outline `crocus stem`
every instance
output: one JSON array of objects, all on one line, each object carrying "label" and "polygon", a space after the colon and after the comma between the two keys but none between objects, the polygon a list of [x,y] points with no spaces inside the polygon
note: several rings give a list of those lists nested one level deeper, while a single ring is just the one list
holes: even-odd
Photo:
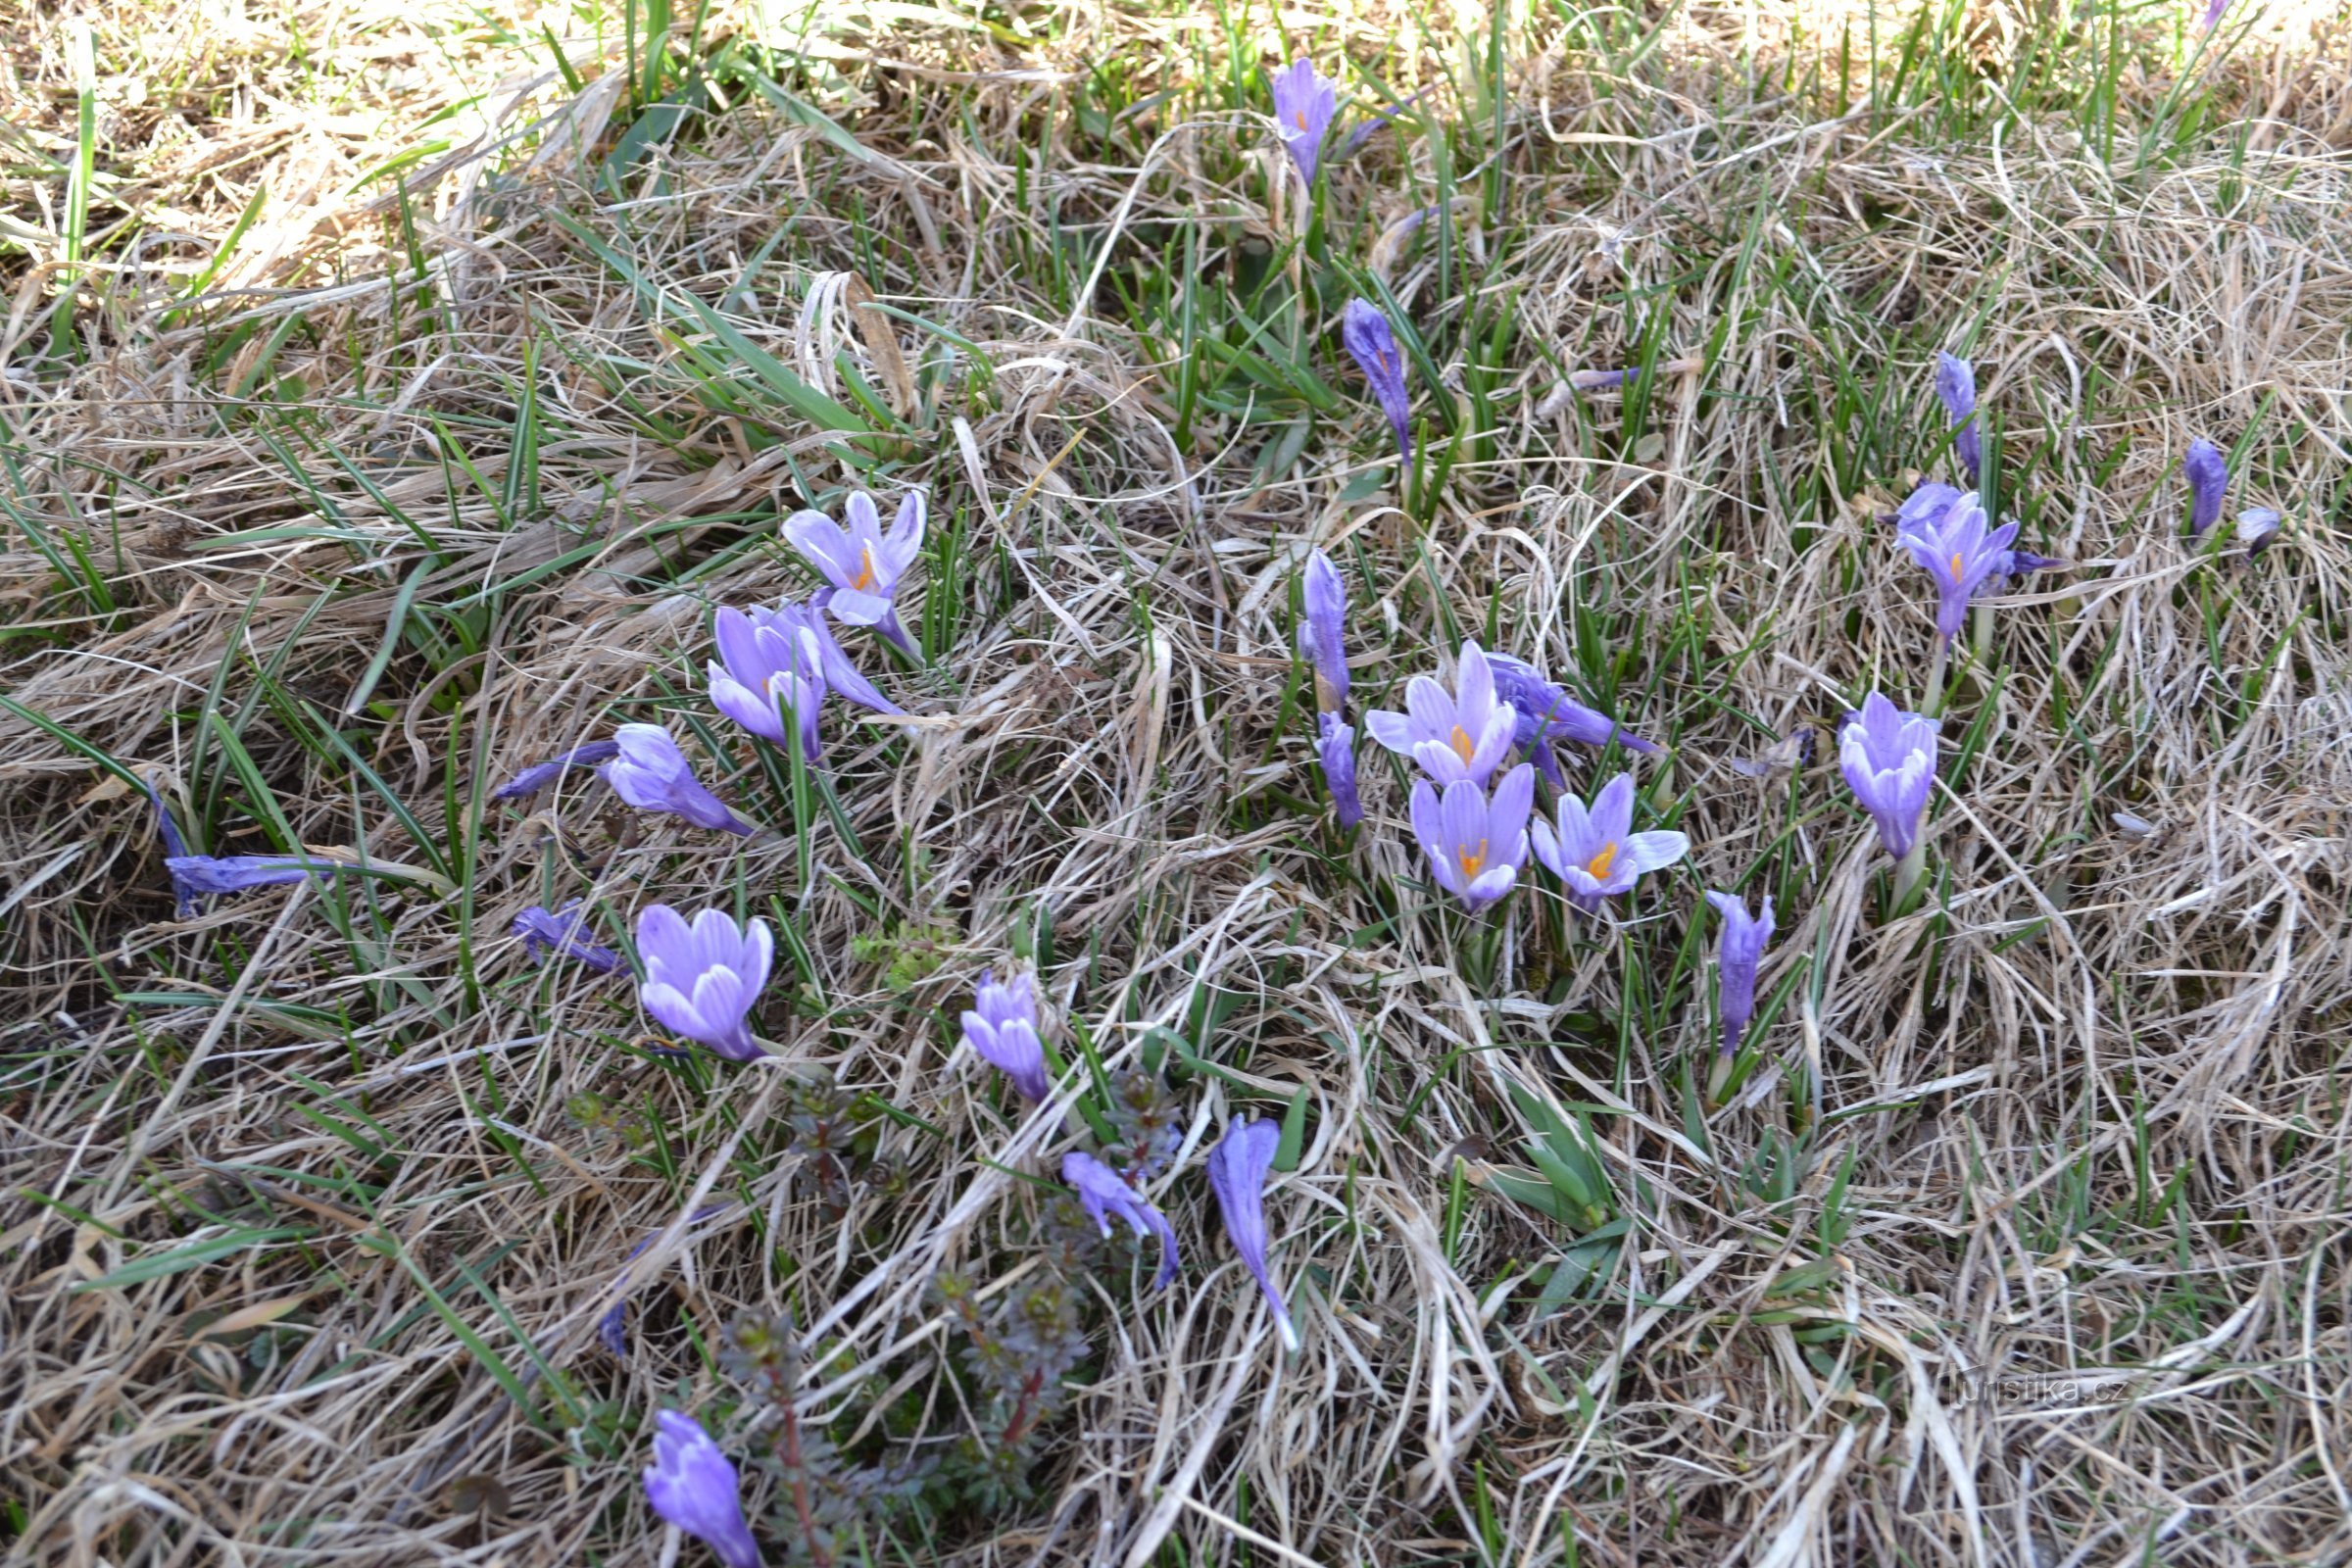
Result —
[{"label": "crocus stem", "polygon": [[1936,644],[1920,712],[1925,717],[1934,718],[1938,716],[1943,703],[1949,653],[1949,640],[1939,638]]},{"label": "crocus stem", "polygon": [[1977,662],[1981,665],[1989,663],[1989,649],[1993,625],[1993,613],[1990,605],[1979,604],[1973,607],[1973,647]]},{"label": "crocus stem", "polygon": [[1890,912],[1898,916],[1907,911],[1924,875],[1927,846],[1924,825],[1911,847],[1896,866]]}]

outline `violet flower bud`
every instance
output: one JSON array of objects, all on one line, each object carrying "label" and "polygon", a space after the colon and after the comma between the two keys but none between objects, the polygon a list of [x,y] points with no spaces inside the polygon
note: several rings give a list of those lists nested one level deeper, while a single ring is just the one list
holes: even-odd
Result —
[{"label": "violet flower bud", "polygon": [[1492,653],[1485,655],[1498,697],[1509,704],[1515,714],[1514,738],[1556,790],[1567,785],[1551,746],[1555,740],[1565,739],[1592,746],[1603,746],[1613,739],[1628,751],[1653,755],[1659,747],[1627,731],[1606,715],[1576,701],[1563,688],[1547,680],[1532,665],[1510,655]]},{"label": "violet flower bud", "polygon": [[1410,396],[1405,377],[1405,362],[1389,319],[1379,307],[1361,298],[1351,299],[1343,311],[1342,341],[1364,373],[1393,429],[1403,470],[1411,468]]},{"label": "violet flower bud", "polygon": [[1332,711],[1318,714],[1317,757],[1335,807],[1338,825],[1344,830],[1351,830],[1361,822],[1363,811],[1358,792],[1353,745],[1355,731]]},{"label": "violet flower bud", "polygon": [[1532,808],[1535,772],[1531,764],[1521,763],[1510,770],[1497,784],[1491,800],[1478,783],[1464,776],[1447,785],[1442,796],[1428,779],[1416,781],[1411,798],[1411,821],[1416,838],[1440,885],[1475,913],[1504,897],[1515,884],[1529,851],[1528,823]]},{"label": "violet flower bud", "polygon": [[1303,619],[1297,632],[1300,654],[1313,667],[1319,712],[1344,713],[1349,689],[1349,675],[1345,647],[1347,597],[1342,576],[1324,550],[1313,550],[1304,568],[1302,584]]},{"label": "violet flower bud", "polygon": [[1268,1235],[1263,1212],[1263,1190],[1281,1140],[1281,1128],[1274,1120],[1235,1120],[1206,1161],[1206,1172],[1230,1241],[1256,1281],[1272,1314],[1286,1350],[1297,1351],[1300,1342],[1282,1296],[1267,1267]]},{"label": "violet flower bud", "polygon": [[587,941],[581,901],[574,900],[552,912],[540,905],[526,907],[512,922],[513,934],[521,939],[528,954],[542,964],[550,956],[567,957],[599,973],[612,974],[621,966],[621,957],[614,950]]},{"label": "violet flower bud", "polygon": [[1760,958],[1775,929],[1773,903],[1769,894],[1762,898],[1758,914],[1751,918],[1742,900],[1736,894],[1710,890],[1705,897],[1724,918],[1718,950],[1720,1010],[1723,1030],[1720,1054],[1727,1059],[1734,1054],[1754,1012],[1754,995]]},{"label": "violet flower bud", "polygon": [[2200,438],[2192,441],[2181,466],[2192,497],[2188,524],[2191,538],[2202,538],[2220,517],[2230,474],[2225,454],[2210,441]]},{"label": "violet flower bud", "polygon": [[1958,460],[1973,485],[1982,483],[1982,439],[1976,420],[1977,399],[1973,365],[1948,353],[1938,352],[1935,376],[1935,392],[1946,409],[1951,424],[1957,428],[1953,446]]},{"label": "violet flower bud", "polygon": [[983,1059],[1004,1072],[1023,1099],[1034,1104],[1049,1099],[1051,1087],[1037,1017],[1036,1000],[1030,977],[1017,973],[1002,984],[994,981],[991,971],[984,969],[976,989],[975,1007],[961,1014],[961,1041]]},{"label": "violet flower bud", "polygon": [[1984,509],[1972,497],[1964,497],[1947,510],[1900,534],[1899,541],[1933,579],[1938,592],[1936,630],[1947,642],[1962,629],[1971,598],[1988,579],[2004,573],[2019,526],[2013,522],[1988,530]]},{"label": "violet flower bud", "polygon": [[567,768],[588,766],[606,761],[619,755],[620,746],[615,740],[602,740],[583,744],[550,760],[527,767],[509,781],[491,792],[491,799],[510,800],[525,798],[553,784]]},{"label": "violet flower bud", "polygon": [[703,828],[744,836],[755,833],[756,827],[733,813],[695,778],[690,763],[665,728],[652,724],[632,723],[619,726],[614,735],[621,754],[598,769],[601,777],[626,803],[638,808],[671,813]]},{"label": "violet flower bud", "polygon": [[1463,643],[1455,667],[1456,691],[1450,694],[1436,679],[1425,675],[1412,677],[1406,688],[1407,711],[1369,710],[1364,723],[1372,738],[1391,751],[1414,759],[1439,785],[1466,780],[1483,789],[1510,749],[1517,734],[1518,714],[1510,704],[1497,701],[1494,672],[1474,640]]},{"label": "violet flower bud", "polygon": [[1850,715],[1839,733],[1839,768],[1859,802],[1877,825],[1884,850],[1898,861],[1911,850],[1934,786],[1937,720],[1898,709],[1880,692],[1872,691],[1857,713]]},{"label": "violet flower bud", "polygon": [[1084,1208],[1104,1236],[1110,1235],[1110,1219],[1114,1215],[1125,1222],[1139,1239],[1149,1234],[1159,1237],[1161,1256],[1152,1289],[1163,1289],[1174,1277],[1178,1267],[1178,1250],[1173,1228],[1162,1213],[1134,1190],[1116,1172],[1090,1153],[1075,1151],[1065,1154],[1060,1167],[1062,1178],[1073,1190]]},{"label": "violet flower bud", "polygon": [[920,554],[925,532],[925,497],[915,489],[905,496],[888,534],[883,533],[873,499],[863,491],[853,494],[845,505],[847,528],[813,509],[795,512],[782,525],[785,536],[833,587],[825,602],[826,612],[842,623],[873,627],[911,656],[918,652],[900,621],[895,605],[896,590]]},{"label": "violet flower bud", "polygon": [[772,956],[772,934],[764,921],[756,917],[741,925],[716,907],[701,911],[691,925],[672,907],[657,904],[639,911],[636,944],[647,972],[638,994],[645,1010],[671,1033],[702,1043],[725,1060],[755,1061],[767,1054],[751,1035],[747,1019],[768,977]]},{"label": "violet flower bud", "polygon": [[1278,131],[1300,176],[1303,187],[1312,188],[1321,147],[1337,109],[1335,83],[1321,76],[1303,56],[1269,79]]},{"label": "violet flower bud", "polygon": [[1604,785],[1589,807],[1569,793],[1557,800],[1556,825],[1538,817],[1532,830],[1534,856],[1565,883],[1571,904],[1588,913],[1598,912],[1604,898],[1632,891],[1641,876],[1681,859],[1688,854],[1689,837],[1678,831],[1631,832],[1636,791],[1631,773],[1620,773]]},{"label": "violet flower bud", "polygon": [[762,1559],[744,1516],[737,1471],[698,1423],[682,1412],[666,1409],[658,1412],[653,1463],[641,1473],[649,1503],[664,1522],[705,1543],[727,1568],[760,1568]]}]

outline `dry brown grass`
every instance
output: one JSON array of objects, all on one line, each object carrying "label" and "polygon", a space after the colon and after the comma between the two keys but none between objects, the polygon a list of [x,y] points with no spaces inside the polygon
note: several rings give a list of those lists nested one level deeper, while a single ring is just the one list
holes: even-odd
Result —
[{"label": "dry brown grass", "polygon": [[[2189,135],[2162,160],[2108,159],[2044,105],[2001,121],[1999,137],[1937,130],[1935,100],[1871,121],[1740,64],[1742,27],[1769,62],[1791,45],[1791,15],[1702,15],[1627,74],[1597,73],[1540,28],[1516,62],[1504,214],[1465,198],[1462,269],[1396,251],[1389,282],[1421,318],[1509,294],[1519,325],[1495,389],[1494,456],[1457,473],[1425,529],[1387,493],[1342,498],[1387,441],[1333,335],[1313,361],[1348,402],[1272,477],[1252,471],[1269,427],[1208,418],[1174,439],[1176,368],[1118,300],[1135,261],[1198,232],[1223,289],[1296,216],[1266,212],[1264,180],[1222,150],[1258,132],[1230,109],[1152,110],[1112,130],[1078,117],[1080,69],[1122,52],[1147,85],[1191,83],[1201,20],[1088,13],[1031,49],[949,24],[842,24],[827,106],[866,152],[754,104],[706,119],[615,187],[598,178],[623,110],[611,74],[574,94],[485,29],[322,7],[296,13],[332,91],[285,76],[280,25],[210,7],[99,14],[102,49],[187,60],[190,87],[110,109],[100,223],[135,215],[144,234],[79,276],[75,363],[47,336],[58,265],[22,265],[6,339],[0,683],[18,706],[187,791],[217,836],[262,808],[222,745],[231,729],[302,840],[416,864],[425,851],[306,730],[340,725],[424,831],[475,857],[461,902],[376,885],[257,893],[174,922],[144,806],[82,750],[0,715],[0,1459],[14,1499],[12,1561],[654,1562],[638,1424],[662,1403],[707,1409],[724,1389],[704,1348],[741,1306],[794,1307],[828,1355],[806,1405],[848,1433],[879,1379],[952,1401],[925,1285],[944,1259],[988,1275],[1064,1141],[1057,1118],[1005,1119],[952,1012],[1030,910],[1049,909],[1056,960],[1044,977],[1115,1066],[1230,998],[1173,1179],[1188,1271],[1163,1298],[1119,1271],[1100,1282],[1092,1381],[1025,1511],[947,1520],[936,1555],[965,1562],[2004,1562],[2341,1560],[2352,1549],[2343,1175],[2349,549],[2339,527],[2352,384],[2351,99],[2342,32],[2279,30],[2212,74],[2214,118],[2268,117],[2243,151],[2223,127]],[[885,677],[917,716],[905,726],[830,724],[832,768],[863,856],[820,821],[806,884],[786,837],[725,854],[585,789],[475,826],[464,793],[612,716],[673,716],[698,689],[710,605],[772,600],[808,582],[772,538],[803,488],[849,478],[821,433],[769,412],[749,420],[702,403],[678,319],[650,310],[553,215],[567,216],[790,364],[827,333],[887,393],[892,378],[843,316],[803,325],[814,275],[858,271],[993,360],[993,384],[945,376],[892,478],[963,524],[974,577],[958,638],[932,669]],[[1364,759],[1372,818],[1351,850],[1312,816],[1319,796],[1290,679],[1290,580],[1320,542],[1350,564],[1361,706],[1438,661],[1449,617],[1588,679],[1673,746],[1641,772],[1694,862],[1593,940],[1522,892],[1498,1001],[1474,997],[1457,959],[1462,925],[1413,892],[1402,790]],[[1929,662],[1930,617],[1877,517],[1931,443],[1921,364],[1973,332],[2012,465],[2033,461],[2034,541],[2082,564],[2002,601],[2002,674],[1958,689],[1947,735],[1968,737],[1966,781],[1940,809],[1940,900],[1887,923],[1878,865],[1828,759],[1759,784],[1726,766],[1875,679],[1908,690]],[[810,983],[777,985],[764,1033],[938,1130],[893,1125],[884,1149],[909,1175],[842,1221],[782,1148],[775,1073],[673,1068],[625,1048],[643,1029],[625,984],[540,976],[507,922],[550,894],[689,906],[748,891],[791,919]],[[1756,873],[1789,889],[1766,986],[1813,965],[1702,1142],[1686,1120],[1683,1069],[1707,1051],[1706,986],[1685,938],[1701,889]],[[1481,1186],[1528,1129],[1512,1086],[1596,1116],[1633,1237],[1605,1294],[1539,1313],[1534,1297],[1567,1238]],[[1287,1363],[1195,1172],[1223,1111],[1305,1090],[1304,1157],[1269,1202],[1306,1346]],[[2190,436],[2257,428],[2231,508],[2286,513],[2288,532],[2254,564],[2199,563],[2178,537],[2176,466]],[[1626,289],[1669,310],[1667,352],[1709,354],[1705,371],[1663,388],[1642,447],[1621,403],[1550,399],[1560,365],[1622,363]],[[1427,142],[1383,134],[1330,196],[1334,247],[1367,241],[1434,178]],[[72,146],[64,18],[15,32],[11,114],[33,146]],[[504,85],[416,168],[428,313],[387,187],[347,188],[435,110]],[[402,602],[456,608],[481,588],[594,549],[499,597],[467,648],[408,642],[346,715]],[[260,183],[266,215],[202,314],[166,314]],[[535,366],[538,506],[508,515],[514,387]],[[953,939],[907,989],[857,940],[944,921]],[[1086,298],[1040,261],[1074,233],[1126,237]],[[627,1250],[639,1287],[631,1354],[597,1347],[593,1325]],[[1808,1119],[1812,1152],[1793,1193],[1768,1201],[1744,1172]],[[251,1231],[201,1267],[90,1289],[142,1259]],[[1973,37],[1991,70],[2036,24],[1988,11]],[[2151,123],[2172,81],[2127,72],[2121,123]],[[109,602],[64,580],[40,542],[73,536]],[[1353,15],[1344,31],[1381,60],[1393,19]],[[2006,1401],[1974,1396],[1987,1376],[2049,1377]],[[238,535],[318,525],[329,496],[334,538]],[[1434,46],[1388,78],[1441,77]]]}]

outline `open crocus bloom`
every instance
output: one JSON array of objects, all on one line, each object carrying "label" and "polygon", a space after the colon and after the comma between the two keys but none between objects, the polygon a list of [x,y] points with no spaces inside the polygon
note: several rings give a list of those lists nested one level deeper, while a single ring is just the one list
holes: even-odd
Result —
[{"label": "open crocus bloom", "polygon": [[1588,912],[1597,911],[1604,898],[1630,891],[1642,875],[1681,859],[1689,850],[1689,837],[1679,831],[1631,832],[1635,791],[1631,773],[1621,773],[1608,782],[1589,807],[1567,794],[1558,801],[1556,826],[1538,817],[1532,832],[1535,856],[1565,883],[1571,902]]},{"label": "open crocus bloom", "polygon": [[1936,624],[1939,635],[1948,641],[1962,629],[1971,598],[1989,580],[2004,576],[2010,568],[2011,547],[2019,528],[2015,522],[1989,529],[1984,508],[1972,497],[1962,497],[1943,511],[1927,517],[1898,535],[1901,543],[1934,580],[1938,594]]},{"label": "open crocus bloom", "polygon": [[903,710],[880,694],[852,663],[813,607],[788,603],[773,610],[721,608],[713,626],[720,659],[708,664],[710,698],[719,710],[748,730],[782,747],[788,740],[779,712],[779,702],[793,712],[803,759],[813,762],[820,754],[818,711],[828,689],[874,711],[896,713]]},{"label": "open crocus bloom", "polygon": [[764,921],[755,917],[743,925],[716,908],[702,910],[690,925],[670,906],[653,904],[639,913],[635,939],[647,972],[638,994],[646,1011],[672,1033],[702,1043],[726,1060],[755,1061],[767,1054],[750,1034],[747,1018],[767,979],[772,956],[772,934]]},{"label": "open crocus bloom", "polygon": [[1017,1092],[1031,1103],[1043,1102],[1052,1092],[1038,1024],[1036,999],[1028,976],[1017,973],[1002,984],[994,981],[991,971],[984,970],[976,988],[974,1008],[960,1014],[962,1039],[980,1057],[1006,1074]]},{"label": "open crocus bloom", "polygon": [[846,527],[819,512],[805,510],[793,514],[782,526],[786,537],[833,587],[824,607],[834,618],[845,623],[874,627],[912,656],[917,651],[898,618],[894,601],[897,589],[920,553],[925,533],[925,501],[921,491],[908,491],[887,535],[883,533],[872,497],[862,492],[853,494],[845,505]]},{"label": "open crocus bloom", "polygon": [[1428,780],[1416,781],[1411,800],[1411,819],[1415,834],[1439,883],[1475,912],[1502,898],[1513,886],[1529,851],[1528,823],[1533,802],[1535,770],[1523,762],[1502,777],[1490,800],[1485,791],[1468,779],[1455,780],[1441,795]]},{"label": "open crocus bloom", "polygon": [[1515,741],[1517,716],[1510,705],[1497,701],[1493,672],[1476,642],[1464,642],[1455,668],[1456,690],[1450,694],[1432,676],[1415,676],[1407,685],[1405,714],[1376,710],[1365,714],[1365,726],[1375,740],[1393,752],[1413,758],[1440,786],[1467,781],[1483,789]]},{"label": "open crocus bloom", "polygon": [[1270,86],[1279,132],[1304,185],[1311,187],[1316,173],[1321,146],[1337,109],[1335,83],[1319,74],[1309,61],[1302,57],[1271,77]]}]

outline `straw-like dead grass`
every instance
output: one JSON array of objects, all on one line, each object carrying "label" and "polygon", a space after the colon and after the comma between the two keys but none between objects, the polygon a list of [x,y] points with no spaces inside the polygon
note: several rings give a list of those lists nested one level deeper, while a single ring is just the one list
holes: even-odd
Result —
[{"label": "straw-like dead grass", "polygon": [[[282,124],[257,104],[156,159],[118,209],[216,242],[308,138],[334,174],[229,258],[214,304],[173,314],[209,254],[82,278],[73,356],[46,337],[56,266],[20,272],[9,382],[0,720],[8,1225],[0,1450],[24,1561],[653,1561],[640,1425],[722,1395],[707,1347],[739,1306],[792,1307],[828,1358],[806,1408],[855,1429],[881,1386],[930,1392],[955,1430],[926,1284],[943,1260],[991,1277],[1036,1204],[1023,1174],[1065,1142],[950,1049],[954,1009],[1047,911],[1046,993],[1114,1070],[1175,1034],[1226,1070],[1187,1079],[1186,1172],[1160,1193],[1189,1269],[1165,1297],[1100,1280],[1091,1384],[1056,1437],[1033,1506],[952,1518],[908,1561],[2204,1562],[2345,1552],[2347,549],[2338,529],[2352,378],[2341,40],[2286,37],[2209,73],[2214,126],[2135,161],[2042,109],[1937,134],[1933,99],[1872,117],[1747,74],[1736,24],[1676,24],[1661,47],[1602,72],[1543,30],[1516,41],[1500,208],[1451,168],[1455,250],[1379,238],[1439,173],[1429,138],[1386,133],[1334,167],[1332,249],[1373,258],[1407,314],[1424,321],[1509,306],[1500,359],[1454,355],[1437,396],[1489,400],[1491,448],[1467,455],[1426,525],[1357,481],[1387,435],[1319,319],[1305,358],[1348,396],[1298,447],[1282,424],[1199,410],[1178,439],[1184,368],[1148,304],[1155,271],[1224,294],[1253,286],[1298,216],[1267,208],[1246,116],[1150,107],[1106,118],[1080,90],[1090,60],[1175,87],[1199,25],[1094,15],[1054,50],[902,20],[838,93],[802,85],[855,135],[767,102],[703,110],[617,170],[620,74],[571,90],[515,56],[481,138],[349,192],[375,132]],[[911,427],[888,480],[964,532],[954,633],[935,665],[881,677],[917,716],[901,726],[827,716],[841,816],[735,850],[571,783],[528,811],[480,809],[473,785],[630,717],[697,711],[710,605],[774,600],[808,578],[775,540],[776,520],[849,481],[835,438],[770,402],[684,301],[721,312],[751,343],[849,398],[841,355]],[[1366,754],[1365,833],[1344,848],[1313,814],[1321,793],[1291,682],[1291,579],[1321,543],[1348,566],[1359,709],[1496,620],[1495,642],[1603,693],[1675,755],[1638,768],[1694,841],[1689,869],[1569,941],[1546,900],[1509,905],[1492,996],[1465,980],[1465,925],[1419,893],[1399,776]],[[1883,919],[1879,862],[1826,753],[1793,776],[1736,769],[1863,689],[1914,691],[1930,660],[1923,587],[1879,519],[1934,446],[1927,350],[1970,341],[2030,524],[2023,542],[2079,564],[2026,580],[1955,688],[1935,901]],[[523,905],[743,902],[790,925],[763,1033],[904,1116],[880,1148],[905,1181],[844,1216],[779,1126],[775,1071],[669,1066],[627,1049],[643,1030],[626,984],[532,969],[507,923]],[[266,796],[302,842],[464,872],[441,899],[416,883],[258,893],[173,921],[144,803],[90,753],[160,771],[221,852],[265,849]],[[1304,1152],[1269,1202],[1305,1349],[1288,1361],[1218,1232],[1197,1160],[1228,1109],[1308,1098]],[[1701,886],[1783,889],[1767,990],[1793,977],[1755,1078],[1719,1110],[1691,1110],[1683,1075],[1709,1048]],[[1490,1189],[1529,1161],[1518,1092],[1592,1109],[1617,1210],[1632,1222],[1605,1287],[1538,1305],[1574,1236]],[[2179,538],[2180,453],[2249,430],[2231,505],[2273,504],[2290,520],[2254,563],[2199,558]],[[1658,382],[1646,410],[1554,394],[1563,368],[1636,358],[1651,330],[1702,374]],[[790,828],[742,736],[701,731],[745,808]],[[945,332],[902,322],[882,360],[838,273]],[[593,1335],[631,1247],[630,1354]],[[2165,79],[2119,82],[2127,136],[2162,121]],[[1990,71],[2033,25],[1998,12],[1972,35]],[[1441,84],[1442,122],[1493,115]]]}]

